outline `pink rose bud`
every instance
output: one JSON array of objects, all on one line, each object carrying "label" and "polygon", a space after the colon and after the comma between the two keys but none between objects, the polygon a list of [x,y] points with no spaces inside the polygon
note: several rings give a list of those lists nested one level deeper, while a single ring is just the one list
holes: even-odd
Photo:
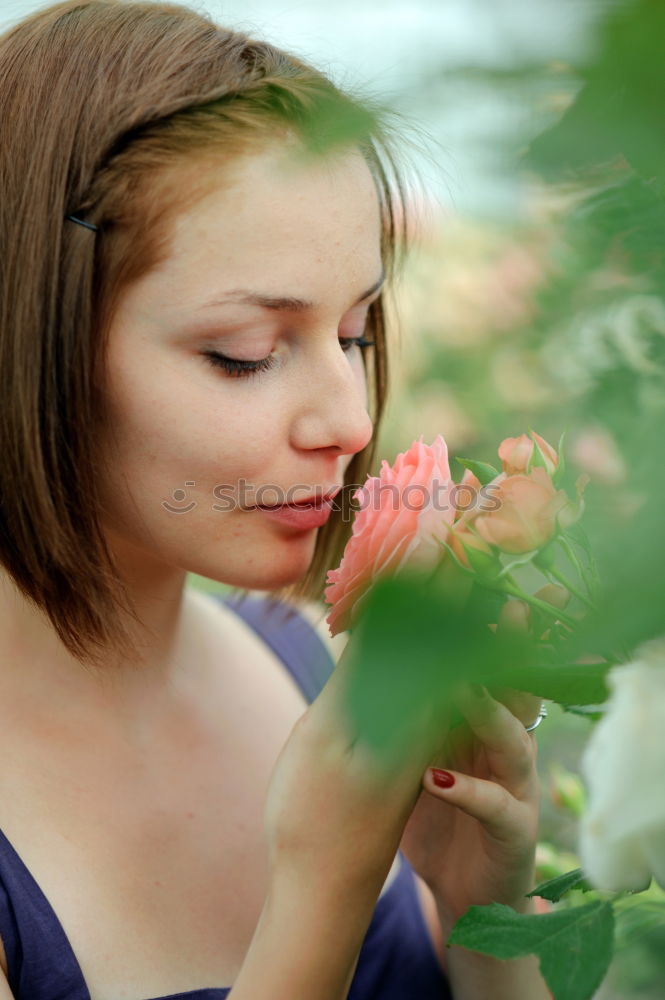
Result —
[{"label": "pink rose bud", "polygon": [[438,434],[431,446],[424,444],[421,436],[407,451],[398,455],[392,467],[383,459],[378,477],[368,476],[365,486],[355,492],[354,497],[361,505],[354,518],[351,537],[347,543],[339,567],[328,571],[324,599],[333,606],[326,620],[333,636],[353,625],[361,608],[363,599],[377,576],[397,574],[407,566],[428,570],[436,566],[443,554],[440,542],[448,540],[449,528],[457,512],[453,490],[455,486],[450,474],[447,446],[442,436]]},{"label": "pink rose bud", "polygon": [[474,519],[474,527],[483,540],[506,553],[521,554],[543,547],[554,535],[557,529],[557,518],[569,525],[577,515],[566,493],[555,489],[545,469],[537,467],[528,475],[510,475],[495,484],[494,496],[499,504],[498,509],[489,513],[481,514]]},{"label": "pink rose bud", "polygon": [[474,516],[482,502],[482,493],[481,495],[482,484],[473,472],[467,468],[464,471],[462,479],[453,491],[455,503],[457,508],[456,519],[467,519]]},{"label": "pink rose bud", "polygon": [[539,455],[533,455],[537,444],[545,464],[545,468],[549,475],[553,475],[559,464],[558,454],[554,448],[538,434],[531,432],[532,436],[524,434],[514,438],[507,438],[500,444],[498,452],[503,464],[503,470],[508,476],[530,472],[533,465]]},{"label": "pink rose bud", "polygon": [[454,554],[462,565],[482,574],[496,565],[496,558],[493,549],[480,537],[463,524],[458,528],[453,525],[448,542]]}]

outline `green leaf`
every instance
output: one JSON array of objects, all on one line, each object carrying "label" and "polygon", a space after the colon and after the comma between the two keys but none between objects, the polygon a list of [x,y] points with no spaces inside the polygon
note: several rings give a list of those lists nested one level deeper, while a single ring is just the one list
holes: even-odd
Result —
[{"label": "green leaf", "polygon": [[501,676],[500,683],[518,690],[530,693],[566,706],[599,705],[607,700],[609,693],[605,678],[611,666],[605,663],[577,664],[560,664],[534,665],[527,668],[522,667],[508,668]]},{"label": "green leaf", "polygon": [[469,601],[473,603],[479,615],[486,622],[497,623],[506,599],[506,595],[495,587],[491,581],[488,587],[486,579],[476,578],[473,582],[469,597]]},{"label": "green leaf", "polygon": [[468,469],[476,476],[482,485],[486,485],[499,475],[499,471],[489,464],[471,459],[457,457],[457,461],[464,467]]},{"label": "green leaf", "polygon": [[453,560],[457,567],[467,575],[474,575],[472,570],[467,566],[464,565],[447,542],[440,539],[436,539],[439,545]]},{"label": "green leaf", "polygon": [[[274,88],[268,99],[275,114],[288,121],[298,118],[297,125],[304,142],[305,151],[309,156],[320,157],[332,150],[365,141],[372,135],[384,113],[380,105],[370,106],[370,101],[361,105],[349,100],[343,95],[332,92],[320,93],[313,98],[306,111],[302,106],[296,109],[282,88]],[[301,155],[299,149],[294,155]]]},{"label": "green leaf", "polygon": [[470,566],[473,571],[481,577],[487,577],[490,579],[498,579],[501,575],[501,563],[498,556],[493,552],[488,553],[482,550],[467,544],[462,539],[462,545]]},{"label": "green leaf", "polygon": [[[494,609],[488,608],[488,580],[469,594],[468,588],[424,574],[401,572],[398,576],[378,578],[364,599],[362,612],[354,626],[347,690],[348,713],[359,737],[386,758],[399,758],[414,742],[430,738],[424,727],[432,727],[431,737],[448,726],[455,687],[464,682],[509,687],[564,704],[600,704],[609,696],[604,678],[609,666],[605,662],[588,664],[569,663],[567,650],[553,662],[543,663],[541,644],[527,631],[507,629],[494,632],[487,628],[488,620],[498,620]],[[552,650],[545,651],[551,661]]]},{"label": "green leaf", "polygon": [[472,906],[455,924],[448,942],[501,959],[509,959],[534,954],[539,958],[541,972],[555,1000],[591,1000],[607,972],[613,953],[614,919],[612,904],[605,902],[595,901],[586,905],[540,915],[522,915],[505,905],[494,903],[488,906]]},{"label": "green leaf", "polygon": [[[461,673],[459,646],[464,640],[454,624],[455,616],[452,604],[432,585],[409,574],[379,578],[371,588],[354,631],[353,659],[347,693],[349,711],[359,736],[368,744],[386,757],[403,752],[423,725],[423,716],[430,711],[437,698],[441,699],[441,726],[448,707],[450,687]],[[472,674],[477,671],[482,654],[474,656],[472,648],[467,646],[469,668]]]},{"label": "green leaf", "polygon": [[665,901],[647,900],[639,901],[630,899],[625,909],[621,903],[615,907],[616,923],[616,944],[617,948],[630,946],[642,938],[655,928],[665,926]]},{"label": "green leaf", "polygon": [[531,472],[532,469],[537,468],[544,468],[547,472],[548,466],[546,458],[536,439],[535,439],[533,430],[530,427],[529,434],[534,445],[529,464],[528,462],[527,472]]},{"label": "green leaf", "polygon": [[403,571],[399,576],[379,578],[371,588],[354,631],[347,692],[349,712],[358,733],[366,742],[387,756],[403,753],[410,743],[423,738],[423,725],[431,725],[439,732],[449,718],[452,690],[462,682],[492,683],[511,667],[534,663],[535,641],[526,633],[493,634],[487,627],[487,599],[466,602],[466,589],[462,602],[457,589],[450,592],[434,580]]},{"label": "green leaf", "polygon": [[548,900],[552,902],[556,902],[567,892],[573,889],[579,889],[583,891],[590,891],[593,887],[586,881],[582,868],[577,868],[562,875],[542,883],[526,896],[530,897],[537,896]]}]

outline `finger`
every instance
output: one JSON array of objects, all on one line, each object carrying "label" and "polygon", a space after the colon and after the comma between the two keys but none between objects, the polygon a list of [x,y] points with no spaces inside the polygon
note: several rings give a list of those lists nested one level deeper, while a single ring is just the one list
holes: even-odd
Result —
[{"label": "finger", "polygon": [[509,688],[492,688],[491,693],[494,698],[505,706],[517,719],[524,726],[531,725],[536,719],[543,703],[541,697]]},{"label": "finger", "polygon": [[527,631],[529,624],[530,610],[528,605],[523,601],[515,599],[510,599],[505,602],[501,609],[497,625],[497,631],[501,632],[509,629]]},{"label": "finger", "polygon": [[509,789],[518,788],[532,773],[535,757],[535,739],[526,732],[523,725],[506,706],[492,697],[484,687],[465,685],[457,695],[456,701],[474,736],[483,746],[490,772],[499,781],[506,784]]},{"label": "finger", "polygon": [[521,803],[516,800],[505,787],[493,781],[472,777],[461,772],[432,768],[428,768],[423,777],[422,786],[430,795],[455,807],[480,822],[488,833],[497,840],[515,845],[516,841],[530,842],[531,833],[525,820],[525,811]]},{"label": "finger", "polygon": [[524,602],[516,599],[510,599],[504,602],[500,611],[497,624],[490,624],[489,627],[493,632],[504,632],[511,629],[524,631],[528,630],[530,610],[528,605]]},{"label": "finger", "polygon": [[557,584],[547,584],[536,592],[534,596],[552,605],[560,610],[564,610],[570,599],[570,593],[566,588]]}]

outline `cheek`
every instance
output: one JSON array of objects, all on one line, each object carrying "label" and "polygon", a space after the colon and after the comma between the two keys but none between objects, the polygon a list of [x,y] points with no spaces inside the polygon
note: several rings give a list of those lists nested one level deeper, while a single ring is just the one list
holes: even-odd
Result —
[{"label": "cheek", "polygon": [[114,452],[118,464],[145,463],[144,470],[154,466],[221,460],[239,457],[254,440],[261,441],[271,425],[270,413],[261,414],[261,407],[252,407],[252,415],[248,420],[249,396],[245,387],[227,385],[196,358],[173,364],[152,355],[142,364],[129,364],[130,358],[119,356],[114,367],[110,365],[107,392],[108,424],[116,441]]},{"label": "cheek", "polygon": [[[236,489],[241,480],[253,486],[272,481],[275,460],[286,437],[290,395],[260,384],[260,379],[228,382],[204,365],[190,369],[187,362],[174,364],[152,356],[141,359],[135,345],[130,358],[119,353],[109,361],[106,394],[109,432],[105,432],[100,446],[106,465],[102,481],[104,504],[114,524],[122,524],[138,533],[141,519],[156,530],[163,520],[162,502],[177,507],[195,500],[198,508],[188,519],[188,525],[214,510],[222,487],[231,486]],[[358,378],[365,384],[361,360]]]}]

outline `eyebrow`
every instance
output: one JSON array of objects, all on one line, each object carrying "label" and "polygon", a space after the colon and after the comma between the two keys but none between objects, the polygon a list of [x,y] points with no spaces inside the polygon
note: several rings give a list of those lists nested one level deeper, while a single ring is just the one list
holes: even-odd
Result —
[{"label": "eyebrow", "polygon": [[[293,312],[304,312],[314,309],[316,304],[312,301],[290,296],[283,296],[277,297],[243,289],[236,289],[227,293],[224,297],[208,301],[202,305],[202,309],[231,303],[252,305],[271,310],[287,310]],[[376,282],[366,291],[361,295],[354,305],[359,305],[381,288],[386,278],[384,271]]]}]

